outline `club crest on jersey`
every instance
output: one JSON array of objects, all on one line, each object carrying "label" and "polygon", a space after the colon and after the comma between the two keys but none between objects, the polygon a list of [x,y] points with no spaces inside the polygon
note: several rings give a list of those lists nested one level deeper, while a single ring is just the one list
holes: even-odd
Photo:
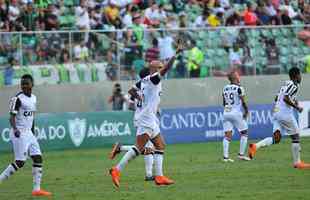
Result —
[{"label": "club crest on jersey", "polygon": [[82,144],[86,135],[86,119],[82,119],[76,118],[73,120],[68,120],[68,125],[69,129],[70,137],[75,146],[78,147]]}]

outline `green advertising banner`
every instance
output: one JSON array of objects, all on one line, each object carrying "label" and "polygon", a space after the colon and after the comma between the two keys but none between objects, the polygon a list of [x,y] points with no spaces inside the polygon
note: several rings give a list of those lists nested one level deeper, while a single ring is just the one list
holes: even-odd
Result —
[{"label": "green advertising banner", "polygon": [[[38,139],[43,151],[61,149],[85,148],[109,146],[117,141],[127,144],[133,144],[135,141],[135,132],[132,121],[133,117],[133,112],[93,112],[89,113],[72,113],[50,114],[36,114],[35,134]],[[0,131],[1,135],[0,140],[0,151],[11,151],[10,138],[10,126],[8,121],[8,117],[0,117]]]}]

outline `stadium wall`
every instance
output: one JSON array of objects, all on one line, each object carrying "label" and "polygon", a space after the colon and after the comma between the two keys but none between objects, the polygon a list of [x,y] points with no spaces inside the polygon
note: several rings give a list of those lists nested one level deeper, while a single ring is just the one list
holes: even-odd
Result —
[{"label": "stadium wall", "polygon": [[[38,112],[42,113],[84,112],[103,111],[111,110],[111,106],[107,102],[107,97],[112,94],[113,84],[110,80],[97,83],[89,84],[40,85],[35,87],[34,92],[38,97]],[[221,92],[224,85],[228,83],[227,78],[220,78],[192,79],[183,79],[165,80],[163,90],[162,102],[161,106],[164,108],[187,107],[194,107],[217,106],[222,104]],[[274,76],[250,76],[242,78],[242,85],[245,85],[249,104],[269,104],[273,102],[274,97],[283,81],[288,79],[287,75],[276,75]],[[18,87],[5,87],[1,89],[0,102],[0,116],[7,116],[8,108],[8,99],[15,94],[19,89]],[[310,75],[304,75],[299,100],[310,100]],[[130,81],[120,82],[124,92],[135,82]]]}]

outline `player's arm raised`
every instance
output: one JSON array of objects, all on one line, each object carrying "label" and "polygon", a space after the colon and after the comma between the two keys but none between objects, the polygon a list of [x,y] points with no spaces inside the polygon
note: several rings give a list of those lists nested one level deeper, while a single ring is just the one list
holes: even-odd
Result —
[{"label": "player's arm raised", "polygon": [[243,88],[240,87],[238,91],[241,101],[244,112],[243,117],[245,120],[248,116],[248,112],[249,114],[248,110],[248,106],[246,102],[246,96]]},{"label": "player's arm raised", "polygon": [[20,133],[16,126],[16,114],[18,113],[19,109],[21,106],[21,102],[19,98],[17,97],[13,97],[10,102],[10,117],[9,121],[12,128],[15,136],[18,137],[20,137]]},{"label": "player's arm raised", "polygon": [[179,41],[177,46],[176,53],[175,55],[171,57],[167,63],[162,67],[164,68],[161,68],[159,72],[160,76],[164,76],[172,67],[176,58],[176,57],[183,49],[184,48],[182,43],[183,42]]}]

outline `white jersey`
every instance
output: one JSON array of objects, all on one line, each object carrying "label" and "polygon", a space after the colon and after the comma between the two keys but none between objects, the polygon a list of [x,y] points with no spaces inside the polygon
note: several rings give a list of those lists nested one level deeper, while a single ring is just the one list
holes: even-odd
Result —
[{"label": "white jersey", "polygon": [[9,112],[16,115],[16,125],[17,129],[22,130],[31,130],[31,129],[33,125],[34,118],[34,114],[36,110],[36,106],[37,100],[35,95],[31,94],[31,96],[30,97],[25,95],[24,93],[20,92],[15,97],[11,98],[9,108]]},{"label": "white jersey", "polygon": [[155,74],[147,76],[140,81],[141,92],[142,98],[143,99],[138,112],[136,113],[135,118],[137,121],[137,125],[152,128],[156,127],[158,122],[157,113],[160,102],[160,98],[162,89],[161,84],[160,77],[159,73],[155,73]]},{"label": "white jersey", "polygon": [[286,81],[284,85],[282,86],[281,87],[278,94],[276,104],[275,102],[274,112],[288,113],[291,114],[293,113],[293,107],[289,106],[288,104],[284,102],[284,97],[287,96],[294,102],[296,100],[299,87],[299,85],[290,80],[291,81]]},{"label": "white jersey", "polygon": [[244,96],[245,96],[245,92],[244,88],[238,85],[234,84],[227,84],[223,89],[223,96],[225,105],[224,106],[224,113],[238,112],[238,113],[242,112],[242,104],[241,97]]}]

